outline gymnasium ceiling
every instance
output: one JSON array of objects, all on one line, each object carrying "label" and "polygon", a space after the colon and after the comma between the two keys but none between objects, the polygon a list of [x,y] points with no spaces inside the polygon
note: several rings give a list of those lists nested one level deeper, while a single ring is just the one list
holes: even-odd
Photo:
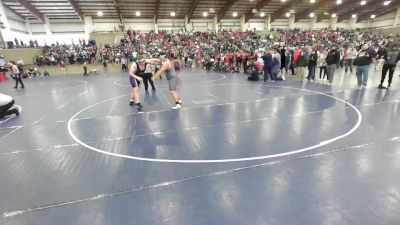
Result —
[{"label": "gymnasium ceiling", "polygon": [[[377,17],[395,11],[400,5],[400,0],[392,0],[388,6],[384,6],[385,0],[367,0],[366,5],[360,5],[361,0],[342,0],[342,3],[338,5],[335,0],[315,0],[315,3],[311,3],[312,0],[144,0],[32,0],[1,0],[4,6],[23,17],[33,21],[43,22],[45,17],[52,19],[76,19],[83,20],[83,16],[90,16],[94,18],[116,18],[121,20],[135,18],[171,19],[171,12],[175,12],[175,18],[184,18],[187,14],[189,19],[204,18],[202,13],[207,12],[207,17],[212,18],[217,14],[218,20],[234,18],[232,14],[237,11],[237,19],[244,14],[246,20],[257,18],[262,18],[260,13],[264,13],[271,16],[272,21],[280,18],[284,18],[286,13],[290,12],[295,14],[296,21],[309,18],[309,13],[314,12],[318,17],[318,21],[329,18],[333,12],[338,16],[339,21],[350,19],[353,13],[358,15],[358,21],[367,20],[373,13]],[[136,11],[140,11],[140,17],[136,16]],[[103,12],[102,17],[98,16],[98,12]]]}]

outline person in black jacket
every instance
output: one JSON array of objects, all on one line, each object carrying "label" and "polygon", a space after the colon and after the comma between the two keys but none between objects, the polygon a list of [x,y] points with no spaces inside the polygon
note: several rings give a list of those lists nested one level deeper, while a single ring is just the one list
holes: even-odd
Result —
[{"label": "person in black jacket", "polygon": [[387,50],[383,44],[382,43],[379,47],[375,60],[375,71],[376,71],[378,66],[378,68],[383,65],[381,65],[381,61],[384,60],[385,56],[387,56]]},{"label": "person in black jacket", "polygon": [[330,50],[327,54],[326,58],[327,68],[327,73],[329,81],[329,84],[332,85],[333,80],[336,67],[340,60],[340,53],[341,52],[337,51],[336,45],[332,45]]},{"label": "person in black jacket", "polygon": [[288,74],[289,70],[290,70],[293,63],[293,54],[288,48],[285,53],[286,54],[285,59],[285,73],[284,73],[285,75]]},{"label": "person in black jacket", "polygon": [[259,79],[259,72],[257,67],[254,62],[255,61],[251,61],[249,66],[248,67],[248,72],[250,69],[250,77],[248,77],[248,80],[251,81],[258,81]]},{"label": "person in black jacket", "polygon": [[376,53],[374,49],[370,48],[368,44],[363,44],[365,45],[362,45],[361,49],[357,55],[357,56],[354,62],[354,65],[357,66],[356,73],[358,82],[356,86],[356,88],[360,88],[361,86],[364,88],[367,86],[368,80],[369,71],[372,60],[376,57]]},{"label": "person in black jacket", "polygon": [[308,63],[308,75],[307,79],[309,82],[312,78],[313,82],[315,79],[315,71],[317,63],[318,57],[318,56],[315,50],[313,50],[311,55],[309,56]]},{"label": "person in black jacket", "polygon": [[381,82],[379,86],[379,88],[385,88],[383,84],[385,80],[387,72],[389,71],[389,75],[388,86],[387,88],[390,88],[395,70],[396,66],[400,59],[400,54],[399,45],[396,41],[396,43],[391,43],[389,49],[384,53],[382,58],[385,60],[384,63],[382,71]]}]

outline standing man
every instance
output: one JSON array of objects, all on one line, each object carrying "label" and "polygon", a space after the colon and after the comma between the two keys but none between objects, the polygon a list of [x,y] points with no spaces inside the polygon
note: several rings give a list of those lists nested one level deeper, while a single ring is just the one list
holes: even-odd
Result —
[{"label": "standing man", "polygon": [[249,55],[247,54],[245,55],[243,55],[243,65],[244,73],[247,74],[248,70],[247,72],[248,67],[247,62],[248,64]]},{"label": "standing man", "polygon": [[274,80],[272,76],[272,61],[273,59],[271,51],[268,50],[267,49],[262,57],[264,65],[263,64],[264,76],[264,82],[267,82],[269,76],[271,77],[271,81],[273,81]]},{"label": "standing man", "polygon": [[348,69],[349,67],[350,69],[350,73],[353,73],[353,64],[354,60],[357,55],[357,50],[355,49],[353,44],[352,43],[346,51],[346,56],[345,69],[345,73],[347,73]]},{"label": "standing man", "polygon": [[121,59],[121,67],[122,65],[121,71],[123,72],[127,72],[128,70],[126,63],[127,60],[124,55]]},{"label": "standing man", "polygon": [[364,88],[367,86],[368,80],[369,71],[372,60],[376,57],[376,53],[374,49],[370,48],[368,44],[363,44],[365,45],[362,45],[361,49],[357,55],[356,60],[355,58],[354,65],[358,66],[357,67],[356,72],[358,82],[356,86],[354,87],[359,88],[362,86]]},{"label": "standing man", "polygon": [[87,61],[85,60],[83,64],[84,72],[83,76],[84,74],[84,76],[88,75],[87,70]]},{"label": "standing man", "polygon": [[24,88],[24,85],[22,81],[21,73],[19,69],[14,61],[10,61],[9,65],[8,63],[10,69],[12,73],[12,78],[15,79],[16,83],[14,87],[16,90],[18,87],[18,83],[22,84],[21,85],[21,88]]},{"label": "standing man", "polygon": [[308,63],[308,75],[307,79],[308,81],[312,80],[315,81],[315,73],[318,57],[318,56],[315,50],[312,50],[312,54],[309,56]]},{"label": "standing man", "polygon": [[388,71],[389,71],[389,76],[388,87],[386,88],[390,88],[395,70],[396,66],[400,59],[400,54],[399,45],[396,41],[396,43],[391,43],[389,48],[383,58],[385,60],[384,63],[382,71],[381,84],[380,82],[379,88],[385,88],[383,85],[384,82]]},{"label": "standing man", "polygon": [[14,114],[17,116],[19,116],[19,112],[16,108],[12,108],[12,107],[14,104],[15,103],[13,98],[10,96],[3,94],[0,93],[0,118],[2,118],[5,116],[9,115]]},{"label": "standing man", "polygon": [[291,52],[288,48],[285,53],[286,54],[285,59],[285,74],[288,74],[290,69],[291,69],[292,65],[293,57],[292,50]]},{"label": "standing man", "polygon": [[24,61],[20,58],[17,58],[16,64],[20,70],[22,73],[23,71]]},{"label": "standing man", "polygon": [[305,77],[307,62],[307,58],[305,56],[305,52],[306,51],[302,50],[297,58],[296,62],[295,63],[296,71],[297,75],[301,76],[300,77],[300,80],[303,81]]},{"label": "standing man", "polygon": [[327,75],[329,80],[329,84],[332,85],[332,84],[334,77],[335,70],[340,60],[340,54],[338,50],[337,52],[336,45],[332,45],[331,48],[327,54],[326,58],[327,68]]},{"label": "standing man", "polygon": [[139,85],[138,81],[143,81],[143,79],[139,76],[138,71],[139,73],[139,67],[138,69],[137,63],[132,63],[129,73],[129,80],[131,85],[133,89],[132,91],[131,98],[129,105],[136,105],[139,113],[142,113],[142,106],[140,102]]},{"label": "standing man", "polygon": [[0,55],[0,76],[3,76],[1,77],[0,77],[0,81],[6,78],[5,74],[6,74],[7,71],[6,66],[6,62],[3,55]]},{"label": "standing man", "polygon": [[152,78],[153,80],[165,73],[168,81],[169,83],[169,89],[171,96],[175,103],[177,105],[171,108],[175,110],[180,110],[182,107],[182,102],[180,98],[180,96],[177,90],[177,75],[175,69],[174,63],[175,59],[175,56],[173,55],[171,60],[165,58],[165,55],[161,55],[159,59],[145,59],[140,61],[143,61],[149,64],[157,65],[161,65],[161,68],[154,74]]},{"label": "standing man", "polygon": [[376,57],[375,62],[375,71],[377,70],[377,66],[380,70],[382,67],[380,66],[382,66],[384,59],[385,56],[387,56],[387,50],[384,45],[385,44],[381,44],[379,47]]},{"label": "standing man", "polygon": [[271,78],[272,82],[275,82],[278,78],[281,70],[281,58],[282,60],[280,53],[279,55],[279,50],[273,49],[272,52],[272,59],[271,74]]}]

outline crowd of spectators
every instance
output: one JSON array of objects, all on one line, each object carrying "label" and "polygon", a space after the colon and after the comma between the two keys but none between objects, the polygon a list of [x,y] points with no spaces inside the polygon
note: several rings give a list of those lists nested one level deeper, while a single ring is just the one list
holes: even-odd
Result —
[{"label": "crowd of spectators", "polygon": [[353,72],[353,65],[360,67],[357,60],[362,52],[366,51],[371,63],[376,60],[378,67],[383,67],[386,49],[391,42],[391,48],[396,48],[399,36],[385,35],[370,31],[341,29],[332,30],[326,29],[319,30],[281,29],[276,29],[266,34],[258,34],[252,31],[240,32],[224,30],[217,33],[212,32],[179,31],[142,32],[130,28],[123,39],[117,44],[101,44],[98,51],[95,39],[87,42],[81,39],[78,45],[63,45],[57,44],[43,47],[43,54],[36,59],[36,66],[51,65],[102,63],[105,67],[110,63],[120,63],[123,71],[127,71],[128,63],[135,60],[140,56],[147,57],[157,57],[163,52],[175,57],[182,67],[193,67],[224,72],[236,72],[253,73],[257,72],[264,75],[264,80],[269,78],[273,80],[284,79],[286,74],[298,75],[300,79],[315,80],[318,66],[320,79],[326,79],[332,84],[334,78],[335,70],[340,67],[345,67],[345,71]]}]

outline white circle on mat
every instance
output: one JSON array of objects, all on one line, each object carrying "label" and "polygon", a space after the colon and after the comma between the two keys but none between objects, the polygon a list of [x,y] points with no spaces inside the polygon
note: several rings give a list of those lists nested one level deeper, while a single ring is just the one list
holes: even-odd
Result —
[{"label": "white circle on mat", "polygon": [[[107,155],[122,158],[144,161],[152,162],[175,163],[219,163],[238,162],[259,160],[275,158],[297,154],[302,153],[316,149],[334,142],[344,138],[350,135],[356,131],[360,126],[362,122],[362,114],[355,106],[348,102],[340,98],[321,92],[299,88],[283,86],[264,85],[262,86],[269,87],[284,88],[288,89],[299,90],[321,95],[328,97],[343,103],[347,105],[355,111],[358,117],[357,121],[354,127],[345,133],[336,137],[322,141],[318,144],[311,146],[299,149],[281,153],[265,155],[261,156],[240,158],[218,159],[202,160],[193,160],[163,159],[140,157],[116,153],[109,152],[92,146],[82,141],[73,133],[72,128],[72,123],[78,115],[85,111],[98,105],[119,98],[126,96],[126,95],[119,96],[107,99],[88,106],[79,111],[71,117],[68,121],[68,131],[71,137],[79,144],[93,151]],[[232,84],[212,84],[215,86],[232,86]],[[254,85],[239,84],[234,85],[237,86],[252,86]]]}]

